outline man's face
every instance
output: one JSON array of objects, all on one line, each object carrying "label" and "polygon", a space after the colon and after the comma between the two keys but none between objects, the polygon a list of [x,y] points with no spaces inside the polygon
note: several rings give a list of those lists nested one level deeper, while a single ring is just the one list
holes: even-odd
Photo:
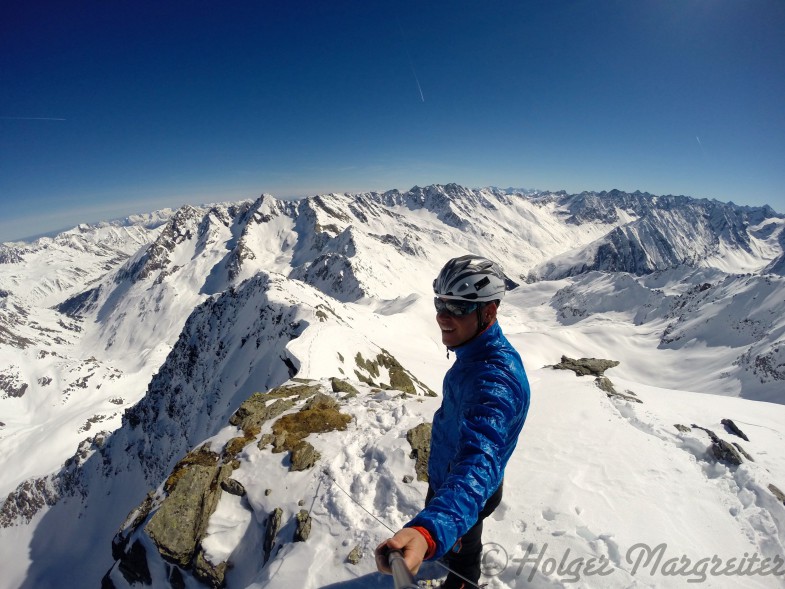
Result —
[{"label": "man's face", "polygon": [[437,312],[436,319],[441,331],[442,339],[442,343],[449,348],[457,347],[465,343],[474,337],[477,332],[478,324],[477,312],[475,311],[463,316],[455,316],[445,311],[446,312]]}]

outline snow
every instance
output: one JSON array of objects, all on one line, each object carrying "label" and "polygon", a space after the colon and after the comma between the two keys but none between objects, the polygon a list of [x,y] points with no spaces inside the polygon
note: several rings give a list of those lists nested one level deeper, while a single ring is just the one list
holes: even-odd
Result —
[{"label": "snow", "polygon": [[[0,494],[10,493],[22,481],[56,472],[81,443],[103,429],[113,433],[107,451],[83,458],[81,495],[40,510],[29,523],[0,529],[1,588],[96,585],[112,565],[110,538],[151,488],[159,492],[173,461],[205,441],[216,452],[240,432],[226,420],[246,396],[285,382],[284,356],[299,369],[297,377],[318,380],[329,393],[331,376],[350,380],[361,393],[350,400],[334,394],[352,420],[347,431],[311,434],[307,439],[322,456],[315,469],[289,473],[288,457],[248,443],[232,476],[248,490],[243,498],[224,492],[202,544],[211,563],[230,561],[226,587],[389,587],[392,583],[375,572],[372,549],[420,510],[428,485],[402,479],[415,473],[405,432],[432,417],[440,398],[405,396],[357,382],[357,354],[370,361],[385,349],[421,382],[437,392],[450,363],[433,320],[431,281],[445,259],[473,250],[497,258],[519,283],[539,264],[576,265],[592,255],[593,244],[617,227],[641,221],[636,212],[616,207],[615,220],[567,223],[562,197],[507,195],[488,189],[471,192],[451,185],[395,195],[330,195],[296,204],[263,197],[255,202],[217,205],[145,217],[139,225],[83,227],[60,237],[22,246],[24,262],[0,266],[0,325],[33,342],[24,348],[0,344],[3,374],[30,385],[24,396],[0,398]],[[695,267],[673,267],[648,275],[591,272],[559,280],[525,283],[507,295],[500,309],[500,325],[523,357],[534,393],[529,417],[507,470],[503,502],[485,525],[487,583],[490,589],[519,587],[683,587],[700,576],[669,576],[666,568],[634,564],[644,547],[666,546],[664,559],[781,557],[785,543],[785,506],[771,495],[770,483],[785,490],[785,404],[777,374],[785,348],[785,277],[755,274],[781,252],[782,219],[776,217],[752,226],[749,252],[723,243]],[[608,398],[589,378],[549,368],[563,356],[608,358],[621,363],[606,373],[619,392],[632,391],[643,403]],[[681,433],[674,424],[702,426],[740,445],[755,459],[734,467],[715,462],[709,452],[709,435],[697,428]],[[160,265],[145,278],[138,277],[149,248],[168,229],[157,224],[178,217],[180,223]],[[49,307],[97,285],[102,287],[82,319],[72,319]],[[704,586],[785,587],[782,576],[725,577],[708,574]],[[261,549],[267,518],[278,506],[284,511],[277,546],[265,564]],[[164,583],[168,568],[142,533],[156,587]],[[313,525],[309,541],[293,543],[296,513],[309,510]],[[123,412],[144,406],[155,419],[134,429],[121,419]],[[561,559],[592,559],[607,575],[591,574],[587,561],[559,570]],[[750,438],[748,443],[725,432],[722,419],[732,419]],[[685,230],[676,216],[660,215],[676,234]],[[356,566],[345,559],[355,545],[365,554]],[[110,577],[118,588],[128,585],[115,566]],[[434,564],[424,566],[421,577],[444,574]],[[389,372],[381,366],[377,382],[389,382]],[[186,574],[187,587],[201,586]]]}]

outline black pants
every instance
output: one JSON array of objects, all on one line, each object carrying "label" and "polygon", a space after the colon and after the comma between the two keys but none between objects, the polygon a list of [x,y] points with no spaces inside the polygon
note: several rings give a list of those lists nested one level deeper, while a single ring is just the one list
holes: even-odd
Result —
[{"label": "black pants", "polygon": [[[482,551],[482,540],[483,522],[501,503],[503,483],[487,501],[479,514],[477,522],[469,529],[443,557],[445,564],[453,571],[477,585],[480,577],[480,570]],[[450,571],[441,589],[472,589],[469,585],[460,577]],[[426,507],[436,493],[429,487],[425,501]]]}]

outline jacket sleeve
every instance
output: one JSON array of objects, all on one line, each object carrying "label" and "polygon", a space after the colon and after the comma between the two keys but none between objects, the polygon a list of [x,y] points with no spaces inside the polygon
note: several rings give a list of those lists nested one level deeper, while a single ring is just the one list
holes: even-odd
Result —
[{"label": "jacket sleeve", "polygon": [[516,444],[528,409],[528,392],[522,385],[500,371],[486,369],[471,383],[467,383],[467,394],[471,401],[465,405],[459,437],[459,447],[445,482],[435,493],[428,506],[405,526],[421,526],[429,531],[436,545],[434,557],[442,556],[474,525],[484,504],[501,484],[506,461]]}]

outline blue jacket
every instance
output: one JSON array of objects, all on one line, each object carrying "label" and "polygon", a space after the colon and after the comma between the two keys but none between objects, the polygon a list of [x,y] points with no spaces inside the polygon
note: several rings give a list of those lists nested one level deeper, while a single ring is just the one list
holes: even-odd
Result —
[{"label": "blue jacket", "polygon": [[442,406],[434,414],[428,471],[430,485],[435,493],[429,505],[405,526],[419,526],[427,529],[436,545],[435,557],[443,556],[475,523],[485,503],[501,484],[506,464],[515,447],[529,408],[530,388],[520,356],[504,336],[496,321],[485,331],[469,342],[454,349],[456,360],[444,377]]}]

